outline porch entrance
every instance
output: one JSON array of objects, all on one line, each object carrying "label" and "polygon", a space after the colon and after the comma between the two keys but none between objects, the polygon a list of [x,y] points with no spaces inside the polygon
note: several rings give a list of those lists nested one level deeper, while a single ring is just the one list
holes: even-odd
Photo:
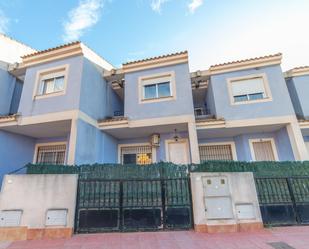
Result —
[{"label": "porch entrance", "polygon": [[256,177],[255,179],[262,217],[265,225],[290,225],[309,224],[309,177]]},{"label": "porch entrance", "polygon": [[189,155],[189,151],[188,140],[186,139],[181,139],[177,141],[173,140],[167,140],[166,143],[166,153],[167,161],[170,162],[177,164],[189,164],[190,162]]},{"label": "porch entrance", "polygon": [[[190,179],[185,171],[170,171],[167,166],[166,173],[162,174],[162,168],[155,172],[150,168],[147,174],[147,165],[141,169],[131,168],[131,174],[140,173],[138,178],[126,177],[121,177],[117,179],[106,179],[106,174],[99,178],[85,177],[80,177],[78,187],[75,228],[75,233],[87,233],[116,231],[179,230],[184,230],[191,229],[193,224],[190,185]],[[111,174],[108,178],[114,178]],[[145,171],[144,174],[141,170]],[[130,171],[129,167],[127,171]]]}]

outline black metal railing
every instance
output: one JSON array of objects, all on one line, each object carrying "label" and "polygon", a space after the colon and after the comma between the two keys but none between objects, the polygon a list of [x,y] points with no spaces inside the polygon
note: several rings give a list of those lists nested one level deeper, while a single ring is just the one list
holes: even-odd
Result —
[{"label": "black metal railing", "polygon": [[79,179],[76,218],[76,233],[86,232],[115,231],[138,231],[151,230],[174,229],[190,229],[192,226],[192,217],[190,187],[189,178],[179,178],[175,179],[143,179],[125,180],[121,179],[117,180],[95,179]]},{"label": "black metal railing", "polygon": [[269,225],[286,225],[305,224],[309,224],[309,179],[308,175],[303,177],[255,177],[255,181],[260,205],[261,212],[264,224]]}]

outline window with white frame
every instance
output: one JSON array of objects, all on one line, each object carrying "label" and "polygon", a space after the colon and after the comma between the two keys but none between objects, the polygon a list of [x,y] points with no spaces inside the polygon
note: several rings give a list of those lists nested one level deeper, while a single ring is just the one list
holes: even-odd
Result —
[{"label": "window with white frame", "polygon": [[44,95],[53,93],[58,92],[60,92],[64,90],[64,76],[57,76],[59,77],[45,78],[40,81],[40,82],[38,90],[37,95]]},{"label": "window with white frame", "polygon": [[246,102],[262,100],[270,97],[268,91],[266,87],[265,77],[261,76],[256,76],[258,77],[246,78],[234,79],[229,81],[232,98],[232,102],[235,103],[242,103]]},{"label": "window with white frame", "polygon": [[200,159],[203,163],[203,161],[212,160],[234,160],[232,144],[214,144],[212,145],[200,145],[199,147]]},{"label": "window with white frame", "polygon": [[152,162],[152,147],[147,145],[143,146],[125,146],[121,147],[121,163],[124,164],[133,164],[144,165],[151,164]]},{"label": "window with white frame", "polygon": [[171,91],[170,82],[162,82],[160,83],[152,84],[148,85],[144,85],[144,99],[153,99],[166,97],[170,97],[171,95]]},{"label": "window with white frame", "polygon": [[37,81],[36,85],[37,85],[34,95],[34,96],[39,97],[49,96],[51,95],[64,93],[65,91],[66,80],[68,67],[67,65],[59,67],[46,70],[43,70],[38,72]]},{"label": "window with white frame", "polygon": [[38,146],[37,149],[36,163],[41,164],[63,164],[65,163],[66,149],[66,144],[61,144],[57,145],[46,145]]},{"label": "window with white frame", "polygon": [[276,149],[274,143],[275,142],[271,139],[263,139],[259,140],[252,140],[250,141],[251,143],[252,156],[254,161],[276,161],[277,159]]},{"label": "window with white frame", "polygon": [[172,71],[171,73],[167,73],[154,75],[140,78],[139,80],[140,86],[140,101],[152,101],[150,100],[159,101],[167,100],[171,98],[175,98],[175,85],[174,74]]}]

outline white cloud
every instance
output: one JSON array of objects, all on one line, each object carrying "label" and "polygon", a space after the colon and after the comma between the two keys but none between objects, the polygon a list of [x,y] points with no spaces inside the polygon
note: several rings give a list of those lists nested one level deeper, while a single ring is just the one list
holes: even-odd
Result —
[{"label": "white cloud", "polygon": [[99,21],[100,15],[100,11],[103,7],[103,0],[80,0],[79,5],[75,8],[70,11],[68,15],[68,20],[63,24],[64,28],[64,34],[62,37],[65,43],[66,42],[77,40],[83,35],[86,30],[94,25]]},{"label": "white cloud", "polygon": [[152,0],[151,5],[152,10],[158,13],[161,13],[161,8],[164,3],[168,1],[169,0]]},{"label": "white cloud", "polygon": [[193,14],[196,10],[198,8],[201,6],[202,6],[203,2],[203,0],[191,0],[191,1],[188,5],[188,6],[190,13],[191,13]]},{"label": "white cloud", "polygon": [[6,33],[8,31],[8,27],[10,22],[10,20],[0,8],[0,33]]}]

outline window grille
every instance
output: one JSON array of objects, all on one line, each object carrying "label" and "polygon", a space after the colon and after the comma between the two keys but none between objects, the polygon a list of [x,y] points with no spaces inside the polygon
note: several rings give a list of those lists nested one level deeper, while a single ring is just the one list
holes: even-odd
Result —
[{"label": "window grille", "polygon": [[225,145],[205,145],[199,146],[200,157],[201,161],[214,160],[233,160],[233,157],[231,145],[227,144]]},{"label": "window grille", "polygon": [[43,146],[39,146],[37,153],[37,163],[44,164],[63,164],[65,163],[65,159],[66,145],[64,144],[62,145]]},{"label": "window grille", "polygon": [[152,163],[152,150],[151,146],[128,146],[126,147],[122,147],[121,150],[121,155],[122,163],[125,164],[135,164],[144,165]]},{"label": "window grille", "polygon": [[271,143],[271,141],[263,141],[259,142],[252,142],[256,161],[275,161],[275,158],[273,150]]}]

